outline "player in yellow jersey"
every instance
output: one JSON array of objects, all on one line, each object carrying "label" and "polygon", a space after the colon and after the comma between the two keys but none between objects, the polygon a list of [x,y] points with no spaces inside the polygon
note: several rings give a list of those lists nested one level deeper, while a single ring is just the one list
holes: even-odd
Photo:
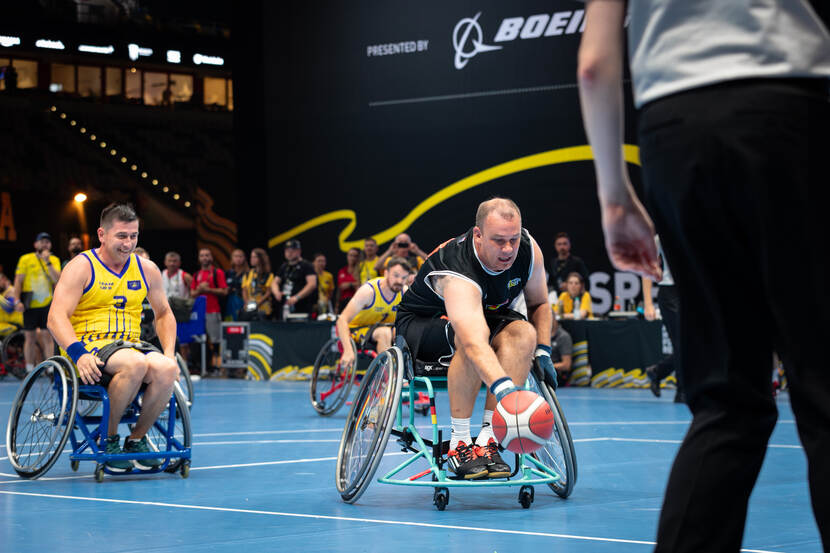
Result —
[{"label": "player in yellow jersey", "polygon": [[[384,276],[370,280],[361,286],[346,306],[336,322],[337,331],[343,350],[340,362],[341,367],[348,369],[354,362],[356,355],[351,346],[350,335],[357,343],[373,341],[376,347],[376,351],[381,352],[391,347],[393,336],[393,328],[389,326],[370,328],[374,325],[395,322],[397,307],[400,302],[406,280],[413,270],[406,260],[400,257],[392,257],[389,262]],[[365,334],[372,329],[371,337]]]},{"label": "player in yellow jersey", "polygon": [[[152,261],[139,258],[134,252],[137,243],[139,224],[137,215],[130,204],[109,204],[102,212],[98,236],[101,247],[83,252],[67,264],[57,284],[48,318],[48,327],[58,344],[72,358],[82,383],[93,384],[102,381],[102,371],[112,378],[107,387],[110,400],[110,412],[106,454],[150,451],[145,435],[166,406],[178,375],[178,368],[175,357],[176,322],[166,298],[159,269]],[[137,394],[142,383],[146,383],[140,416],[121,449],[118,431],[119,422],[126,408]],[[164,354],[139,340],[142,303],[146,296],[155,314],[155,326]],[[154,468],[163,462],[159,459],[144,459],[133,461],[112,461],[107,463],[109,470],[125,472],[136,466],[140,468]]]}]

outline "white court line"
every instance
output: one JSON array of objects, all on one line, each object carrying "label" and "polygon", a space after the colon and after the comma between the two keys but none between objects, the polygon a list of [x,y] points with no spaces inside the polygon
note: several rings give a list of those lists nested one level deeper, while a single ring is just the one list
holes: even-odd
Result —
[{"label": "white court line", "polygon": [[[543,537],[587,541],[634,544],[652,546],[657,544],[652,541],[636,540],[540,532],[474,527],[406,521],[391,520],[312,514],[257,510],[157,502],[61,495],[19,492],[0,490],[0,494],[97,502],[149,506],[195,510],[236,513],[307,519],[345,521],[353,522],[441,529],[486,533]],[[751,549],[741,549],[740,551],[748,553],[781,553],[772,551]]]}]

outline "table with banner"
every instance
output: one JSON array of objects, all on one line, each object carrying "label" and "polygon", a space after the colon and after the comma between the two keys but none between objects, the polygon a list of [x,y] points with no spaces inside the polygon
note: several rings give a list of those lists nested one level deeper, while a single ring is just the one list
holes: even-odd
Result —
[{"label": "table with banner", "polygon": [[[574,343],[573,368],[568,384],[572,386],[613,387],[648,387],[648,381],[643,371],[645,367],[658,362],[671,349],[661,321],[648,321],[640,319],[618,320],[562,320],[558,323],[571,334]],[[334,335],[334,324],[329,321],[309,322],[252,322],[250,328],[248,359],[251,378],[266,380],[309,380],[315,358],[323,344]]]}]

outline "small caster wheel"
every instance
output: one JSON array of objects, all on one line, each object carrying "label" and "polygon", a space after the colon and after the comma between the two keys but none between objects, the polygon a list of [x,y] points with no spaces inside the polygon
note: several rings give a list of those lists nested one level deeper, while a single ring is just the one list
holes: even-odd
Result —
[{"label": "small caster wheel", "polygon": [[182,465],[180,469],[181,478],[186,479],[189,477],[190,469],[190,463],[186,461]]},{"label": "small caster wheel", "polygon": [[80,464],[78,460],[72,460],[70,464],[71,468],[73,472],[77,472]]},{"label": "small caster wheel", "polygon": [[95,480],[99,483],[103,482],[104,478],[104,470],[103,465],[97,465],[95,471],[94,476]]},{"label": "small caster wheel", "polygon": [[519,493],[518,500],[522,507],[526,509],[530,507],[534,500],[534,487],[526,485],[521,487]]},{"label": "small caster wheel", "polygon": [[439,511],[444,511],[449,501],[449,489],[442,487],[440,488],[436,488],[434,492],[434,498],[433,502],[436,507]]}]

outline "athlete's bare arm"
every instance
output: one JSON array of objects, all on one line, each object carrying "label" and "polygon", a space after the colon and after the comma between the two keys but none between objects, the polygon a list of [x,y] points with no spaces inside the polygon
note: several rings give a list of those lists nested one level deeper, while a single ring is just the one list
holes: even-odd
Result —
[{"label": "athlete's bare arm", "polygon": [[370,305],[374,298],[374,290],[370,284],[366,283],[359,288],[355,294],[349,301],[337,320],[336,325],[338,336],[343,349],[343,354],[341,358],[341,366],[348,369],[355,360],[356,353],[352,348],[351,344],[349,324],[357,315],[361,311]]},{"label": "athlete's bare arm", "polygon": [[[92,276],[88,259],[79,255],[70,261],[63,270],[54,291],[51,305],[48,316],[47,325],[52,335],[61,348],[65,350],[78,339],[71,323],[70,318],[76,308],[85,288],[89,285]],[[79,375],[83,383],[91,385],[100,380],[103,362],[90,352],[81,356],[76,363]]]},{"label": "athlete's bare arm", "polygon": [[457,344],[472,363],[476,371],[488,387],[506,374],[489,342],[490,330],[485,319],[481,302],[481,293],[475,285],[463,279],[451,276],[440,276],[432,280],[434,290],[444,298],[445,308],[455,334]]},{"label": "athlete's bare arm", "polygon": [[141,264],[148,287],[147,298],[154,312],[156,332],[159,338],[164,355],[174,360],[175,358],[176,321],[168,302],[163,286],[161,272],[155,263],[149,260],[143,259]]},{"label": "athlete's bare arm", "polygon": [[537,331],[537,344],[543,344],[549,346],[552,329],[552,311],[548,302],[548,293],[545,280],[543,255],[538,245],[533,239],[533,250],[534,254],[533,271],[524,290],[529,320]]}]

